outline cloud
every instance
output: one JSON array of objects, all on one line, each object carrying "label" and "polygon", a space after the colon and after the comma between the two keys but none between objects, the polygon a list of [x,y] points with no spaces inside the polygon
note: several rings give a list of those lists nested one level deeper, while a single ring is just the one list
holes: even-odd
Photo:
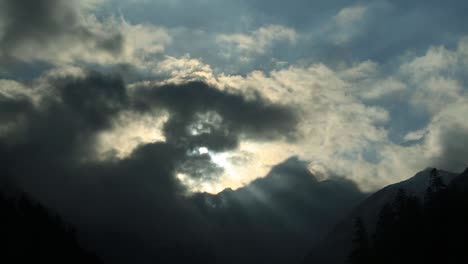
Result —
[{"label": "cloud", "polygon": [[[209,233],[210,227],[198,210],[184,198],[188,191],[219,191],[226,187],[239,188],[269,173],[275,165],[296,155],[325,177],[340,175],[357,183],[361,189],[369,191],[408,177],[428,165],[456,171],[465,167],[467,128],[463,113],[467,112],[467,83],[468,49],[463,8],[464,2],[454,1],[450,5],[427,1],[363,2],[350,6],[342,1],[295,1],[287,5],[278,0],[238,2],[212,1],[92,1],[69,2],[57,0],[21,1],[0,1],[0,57],[2,70],[10,72],[0,83],[0,167],[5,173],[2,182],[13,182],[84,226],[90,226],[100,233],[130,229],[127,234],[118,234],[112,243],[142,240],[153,246],[152,237],[158,237],[162,243],[206,243],[193,234]],[[83,215],[96,215],[94,219],[84,219]],[[119,16],[110,15],[120,8]]]},{"label": "cloud", "polygon": [[[79,18],[76,26],[65,28],[62,33],[47,35],[40,39],[49,45],[32,44],[20,52],[21,45],[17,46],[18,52],[8,54],[28,64],[37,63],[30,69],[8,67],[8,71],[37,71],[36,67],[43,68],[49,66],[37,64],[41,62],[56,64],[77,64],[95,67],[123,67],[143,74],[139,76],[153,77],[150,69],[156,67],[157,62],[169,58],[180,58],[185,56],[206,63],[217,73],[246,74],[255,70],[269,71],[293,64],[312,61],[330,64],[361,61],[369,59],[381,63],[397,63],[398,57],[406,50],[417,53],[425,51],[430,43],[453,45],[462,32],[458,25],[463,23],[454,24],[444,17],[454,17],[461,21],[464,17],[458,16],[457,9],[443,5],[435,15],[432,10],[421,6],[421,2],[416,2],[404,9],[399,2],[378,1],[370,3],[365,1],[357,5],[346,6],[340,1],[314,2],[296,1],[286,7],[278,2],[268,3],[262,1],[228,3],[224,1],[198,1],[189,5],[178,2],[154,1],[136,1],[131,4],[127,1],[107,0],[68,4],[57,1],[50,6],[67,5]],[[196,17],[183,11],[188,8],[195,10],[212,10],[209,15]],[[91,38],[82,37],[74,31],[76,27],[91,33]],[[105,42],[121,48],[117,50],[110,50],[97,42]],[[440,36],[440,41],[434,40],[434,36]],[[296,15],[291,19],[289,10]],[[427,20],[435,25],[427,26]],[[390,36],[402,36],[395,40]],[[445,32],[439,32],[443,27]]]},{"label": "cloud", "polygon": [[[151,64],[151,72],[160,79],[153,82],[140,82],[130,85],[134,98],[141,98],[140,104],[152,109],[150,105],[158,105],[158,109],[170,109],[167,121],[163,126],[155,120],[155,125],[144,125],[145,129],[138,131],[149,131],[154,128],[158,139],[185,146],[192,151],[199,147],[210,147],[232,163],[228,173],[225,169],[220,178],[207,177],[212,179],[212,185],[203,187],[221,189],[217,186],[239,187],[260,176],[266,174],[273,165],[295,154],[319,166],[358,181],[361,187],[368,190],[402,179],[423,167],[432,166],[431,161],[440,155],[425,140],[428,132],[421,134],[414,131],[429,131],[427,127],[438,113],[452,104],[462,104],[464,99],[462,71],[466,64],[464,49],[465,45],[462,38],[456,49],[451,50],[444,47],[429,48],[426,54],[419,56],[406,55],[392,73],[386,66],[373,61],[345,64],[332,68],[323,64],[295,65],[282,69],[268,72],[254,71],[245,76],[220,74],[200,60],[189,57],[169,57]],[[228,110],[211,102],[211,97],[233,109],[229,101],[241,95],[240,104],[248,104],[249,100],[258,101],[259,97],[274,104],[293,106],[297,122],[278,122],[279,126],[271,130],[263,121],[243,119],[236,121],[238,117],[230,116]],[[143,135],[117,152],[118,157],[127,156],[136,146],[155,140]],[[210,86],[192,89],[185,83],[200,80],[206,82]],[[117,139],[118,129],[107,132],[107,138]],[[398,146],[411,138],[410,146]],[[106,148],[101,145],[100,149],[112,150],[108,142]],[[246,116],[255,116],[250,114],[249,106],[245,110]],[[122,140],[132,138],[119,133]],[[408,111],[410,115],[401,115],[401,111]],[[235,128],[241,123],[245,123],[242,128]],[[405,172],[396,176],[396,170]],[[191,185],[199,191],[201,186]],[[295,133],[288,129],[296,127]],[[435,140],[441,145],[444,140]],[[190,102],[179,98],[190,98]],[[285,115],[283,120],[293,117]],[[445,169],[459,168],[450,166]]]},{"label": "cloud", "polygon": [[421,130],[412,131],[405,135],[404,140],[407,141],[413,141],[422,139],[427,132],[426,129],[419,129]]},{"label": "cloud", "polygon": [[411,59],[400,67],[400,71],[403,76],[406,76],[416,92],[412,93],[411,103],[425,108],[432,113],[436,113],[444,109],[449,105],[454,104],[458,101],[463,98],[464,91],[463,84],[463,79],[459,70],[466,69],[465,61],[467,56],[463,52],[463,48],[466,44],[462,39],[458,45],[457,49],[452,51],[448,50],[444,47],[432,47],[422,56]]},{"label": "cloud", "polygon": [[165,54],[165,47],[172,43],[172,38],[165,28],[156,26],[149,24],[133,24],[129,23],[122,18],[121,21],[112,21],[113,26],[116,30],[120,30],[123,40],[123,51],[120,57],[115,60],[114,63],[129,63],[141,67],[146,67],[154,58]]},{"label": "cloud", "polygon": [[213,49],[217,50],[217,53],[206,56],[218,72],[233,73],[246,72],[259,69],[257,67],[266,68],[276,67],[283,62],[287,54],[297,47],[295,46],[301,38],[300,34],[295,29],[281,25],[270,24],[263,25],[254,30],[246,32],[226,33],[215,33],[213,37]]},{"label": "cloud", "polygon": [[[379,142],[387,142],[387,133],[383,126],[389,121],[388,113],[382,108],[375,106],[367,106],[356,96],[348,92],[349,83],[339,77],[339,73],[321,64],[305,67],[293,66],[288,69],[270,72],[268,76],[258,72],[252,74],[244,78],[236,78],[231,82],[231,78],[220,79],[221,82],[226,81],[231,86],[241,89],[248,89],[248,87],[261,87],[260,92],[274,102],[280,102],[297,107],[300,114],[298,129],[298,140],[288,146],[296,153],[306,160],[319,164],[326,164],[326,167],[331,168],[339,175],[346,175],[354,179],[361,179],[366,178],[371,181],[370,175],[363,176],[362,172],[352,171],[357,167],[350,164],[362,163],[364,168],[370,163],[363,158],[369,147]],[[362,187],[368,187],[371,185],[363,184]],[[380,184],[376,178],[374,184]]]},{"label": "cloud", "polygon": [[341,9],[335,17],[335,20],[337,24],[343,25],[350,24],[358,22],[362,20],[367,10],[367,8],[363,6],[354,6],[352,7],[348,7]]},{"label": "cloud", "polygon": [[363,28],[366,17],[366,13],[368,12],[368,8],[365,6],[352,6],[341,9],[333,18],[333,22],[329,30],[332,38],[335,45],[341,45],[345,44],[362,31],[361,26]]},{"label": "cloud", "polygon": [[[275,42],[279,42],[283,41],[287,43],[294,44],[298,37],[297,32],[293,29],[278,25],[267,25],[259,28],[249,34],[221,34],[216,37],[216,41],[223,51],[225,49],[225,56],[234,57],[231,52],[245,54],[244,56],[259,54],[264,54],[273,46]],[[246,59],[250,59],[247,56]]]},{"label": "cloud", "polygon": [[[419,53],[427,50],[430,45],[454,45],[459,37],[466,33],[462,25],[466,19],[461,12],[465,3],[459,0],[452,1],[450,5],[441,4],[436,1],[415,1],[405,6],[399,1],[365,1],[352,5],[341,0],[335,1],[313,1],[297,0],[287,5],[278,0],[270,1],[261,0],[236,2],[207,0],[184,3],[177,1],[132,1],[111,0],[100,6],[99,14],[121,14],[129,24],[149,24],[166,29],[173,40],[165,49],[169,56],[178,58],[188,53],[190,57],[204,61],[217,71],[233,74],[245,74],[254,70],[270,71],[279,67],[276,61],[292,64],[305,60],[330,64],[361,61],[370,59],[380,63],[394,63],[404,51]],[[296,38],[293,47],[286,38],[271,47],[261,48],[263,42],[257,39],[260,29],[271,27],[275,26],[295,32]],[[220,50],[219,40],[225,37],[226,41]],[[263,57],[255,50],[265,52]],[[251,45],[252,41],[257,41],[256,45]],[[203,16],[196,15],[203,12]]]},{"label": "cloud", "polygon": [[[271,139],[293,141],[297,122],[295,112],[286,106],[272,103],[254,92],[250,97],[236,91],[222,91],[202,82],[190,82],[182,84],[163,84],[144,82],[127,86],[120,77],[91,72],[72,67],[49,72],[30,84],[26,84],[13,81],[3,80],[1,91],[4,95],[4,122],[2,122],[2,137],[14,144],[11,138],[20,137],[17,141],[46,150],[59,162],[88,162],[124,159],[131,156],[135,150],[147,144],[159,142],[164,142],[183,154],[177,160],[177,171],[191,177],[208,180],[221,178],[224,169],[215,163],[216,156],[206,159],[192,153],[202,147],[214,152],[222,152],[236,149],[241,140],[267,141]],[[49,127],[61,127],[67,125],[56,131],[49,131]],[[214,169],[212,175],[198,172],[209,170]],[[30,150],[25,156],[34,155],[37,150]]]},{"label": "cloud", "polygon": [[[259,152],[254,150],[241,152],[251,158],[241,165],[261,176],[272,160],[267,153],[276,153],[271,156],[285,158],[292,153],[298,154],[301,158],[357,181],[362,188],[368,190],[403,179],[425,167],[438,165],[442,168],[457,171],[464,167],[462,159],[454,158],[452,164],[442,157],[449,155],[453,140],[463,142],[464,126],[460,121],[463,106],[466,102],[466,83],[463,72],[466,68],[465,43],[463,37],[456,48],[451,50],[444,47],[429,48],[425,55],[404,57],[400,65],[393,71],[376,62],[366,61],[332,68],[322,64],[296,65],[284,69],[267,72],[255,71],[245,76],[233,75],[215,75],[212,80],[220,88],[226,87],[237,89],[247,94],[253,87],[263,96],[274,102],[294,106],[299,114],[297,141],[291,143],[278,141],[262,147],[268,151]],[[449,142],[444,135],[453,135]],[[460,153],[460,149],[453,149],[453,153]],[[442,124],[440,120],[453,120]],[[450,127],[454,127],[457,133],[451,131]],[[237,182],[231,178],[228,182]],[[236,170],[243,171],[241,167]]]},{"label": "cloud", "polygon": [[75,59],[91,50],[103,53],[103,56],[111,56],[120,52],[121,48],[121,35],[117,32],[109,29],[104,25],[97,23],[96,18],[85,13],[93,5],[94,1],[73,2],[58,0],[42,0],[34,1],[26,0],[14,1],[6,0],[1,3],[0,9],[2,13],[0,21],[0,55],[3,61],[19,61],[26,62],[40,60],[48,62],[69,61]]},{"label": "cloud", "polygon": [[[124,263],[138,259],[142,261],[153,260],[165,254],[165,248],[174,246],[179,250],[197,245],[203,248],[212,244],[212,239],[223,234],[218,227],[222,220],[204,215],[198,206],[204,206],[185,196],[188,190],[176,176],[185,172],[196,184],[209,181],[211,177],[218,178],[225,168],[218,166],[224,157],[218,148],[230,150],[242,139],[258,141],[284,138],[289,133],[294,131],[295,115],[288,107],[272,103],[258,95],[254,97],[247,97],[237,92],[222,91],[201,82],[192,82],[181,85],[126,85],[119,76],[72,68],[50,71],[32,82],[3,81],[1,91],[0,102],[2,126],[5,120],[20,120],[23,125],[12,128],[11,133],[0,133],[0,169],[6,173],[2,174],[0,186],[17,186],[59,213],[83,230],[83,240],[103,254],[104,258]],[[100,158],[95,158],[95,151],[103,145],[108,146],[114,144],[116,149],[128,152],[120,156],[110,153]],[[150,134],[135,145],[128,139],[152,128],[163,137],[155,140]],[[205,150],[193,149],[190,144],[204,146]],[[20,90],[34,90],[39,95],[24,93]],[[232,225],[228,231],[234,235],[237,225]],[[356,188],[350,184],[349,190],[355,195]],[[250,232],[242,235],[250,238]],[[225,157],[233,161],[236,157]],[[8,92],[14,88],[17,93]],[[229,134],[223,134],[229,127]],[[226,239],[227,245],[233,240]],[[261,204],[256,204],[260,207],[268,208]],[[252,211],[259,211],[252,206]]]},{"label": "cloud", "polygon": [[[189,212],[177,205],[178,201],[177,195],[185,190],[174,176],[175,169],[185,156],[185,150],[172,144],[161,142],[148,143],[140,145],[129,155],[121,159],[92,159],[99,133],[113,129],[120,120],[126,117],[125,113],[131,106],[125,85],[119,76],[104,75],[94,72],[83,72],[84,75],[72,76],[47,75],[31,84],[22,84],[31,89],[42,85],[49,94],[43,94],[37,105],[33,105],[31,97],[5,98],[1,96],[0,107],[5,118],[20,121],[22,125],[15,127],[13,133],[0,135],[0,150],[1,170],[8,173],[2,174],[1,185],[3,189],[6,184],[17,186],[58,211],[66,218],[83,227],[88,227],[98,234],[121,230],[124,237],[127,229],[114,219],[123,219],[127,223],[132,222],[129,233],[134,241],[138,241],[138,237],[149,234],[159,234],[161,239],[184,241],[176,229],[191,226],[190,230],[197,230],[197,225],[183,221],[179,226],[177,219],[190,219],[196,223],[195,216],[181,216]],[[175,207],[173,213],[166,203]],[[105,244],[101,238],[92,237],[97,240]],[[136,219],[135,214],[142,216]]]},{"label": "cloud", "polygon": [[425,136],[425,145],[429,149],[432,161],[435,165],[444,168],[448,168],[455,171],[462,171],[468,166],[468,162],[466,158],[468,152],[465,147],[468,139],[468,127],[464,119],[463,115],[468,109],[468,102],[464,96],[458,103],[448,106],[435,116],[427,128],[428,132]]},{"label": "cloud", "polygon": [[260,140],[265,140],[273,138],[290,138],[293,134],[295,127],[295,118],[294,113],[284,106],[274,105],[269,103],[257,94],[252,100],[245,99],[243,95],[219,90],[200,82],[194,82],[180,85],[149,86],[145,84],[134,86],[136,107],[143,109],[154,107],[162,107],[168,109],[170,116],[164,127],[164,133],[167,141],[192,147],[207,147],[216,151],[220,151],[236,147],[240,137],[253,138]]},{"label": "cloud", "polygon": [[139,145],[158,142],[165,142],[166,140],[162,130],[165,122],[167,122],[168,116],[166,112],[158,113],[159,112],[153,113],[142,114],[134,111],[124,110],[112,120],[112,127],[103,131],[98,133],[96,137],[96,157],[92,157],[92,159],[97,159],[96,158],[105,160],[111,158],[116,157],[121,159],[130,155]]},{"label": "cloud", "polygon": [[88,1],[72,2],[61,0],[45,0],[31,1],[27,0],[13,1],[6,0],[1,3],[0,9],[3,14],[0,19],[0,57],[2,61],[1,70],[11,76],[15,76],[16,65],[35,65],[43,71],[60,65],[65,67],[71,65],[78,66],[111,68],[120,65],[127,65],[127,69],[134,67],[143,73],[154,64],[154,60],[165,56],[165,47],[171,43],[172,39],[166,28],[146,23],[136,24],[129,23],[122,16],[119,20],[114,16],[99,16],[94,13],[97,9],[106,3],[106,1]]},{"label": "cloud", "polygon": [[192,81],[198,81],[211,82],[214,78],[214,72],[210,65],[204,63],[198,59],[192,58],[187,55],[180,57],[173,57],[169,56],[158,62],[152,69],[152,73],[160,78],[162,83],[177,83],[179,84]]}]

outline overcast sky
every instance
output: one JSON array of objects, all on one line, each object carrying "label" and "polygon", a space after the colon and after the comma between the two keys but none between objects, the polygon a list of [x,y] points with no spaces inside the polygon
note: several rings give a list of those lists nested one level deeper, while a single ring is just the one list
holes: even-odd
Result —
[{"label": "overcast sky", "polygon": [[271,0],[97,0],[75,1],[47,0],[0,0],[0,137],[4,156],[12,151],[25,158],[21,145],[42,148],[43,154],[27,152],[32,160],[44,155],[61,157],[63,163],[84,166],[124,162],[156,144],[168,148],[151,161],[169,166],[166,172],[184,188],[193,191],[218,192],[228,187],[236,188],[267,174],[271,167],[293,156],[308,162],[311,171],[324,176],[339,175],[355,181],[362,190],[369,191],[409,177],[428,166],[459,172],[467,166],[468,147],[468,98],[467,94],[468,48],[468,4],[462,0],[436,1],[417,1]]}]

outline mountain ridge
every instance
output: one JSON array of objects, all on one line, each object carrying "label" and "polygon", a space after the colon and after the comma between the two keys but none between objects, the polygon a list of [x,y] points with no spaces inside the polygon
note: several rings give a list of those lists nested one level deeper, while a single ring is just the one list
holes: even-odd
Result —
[{"label": "mountain ridge", "polygon": [[[338,222],[325,237],[323,240],[316,244],[305,258],[304,263],[315,263],[328,264],[345,263],[348,255],[351,249],[351,244],[353,233],[354,219],[360,217],[367,229],[373,233],[373,228],[377,221],[377,217],[380,210],[384,205],[394,199],[399,189],[404,189],[408,194],[423,198],[426,190],[429,185],[429,181],[431,173],[435,168],[429,167],[409,178],[400,182],[388,185],[377,191],[365,199],[355,207],[351,211],[348,215]],[[463,180],[468,184],[468,167],[464,173],[459,174],[442,170],[437,170],[438,175],[442,178],[443,182],[448,185],[458,179]]]},{"label": "mountain ridge", "polygon": [[[365,196],[353,182],[342,178],[333,178],[320,182],[307,167],[307,163],[300,160],[295,156],[272,168],[270,172],[264,177],[253,181],[249,184],[236,190],[227,189],[215,195],[211,194],[198,194],[193,197],[194,201],[207,218],[214,219],[214,230],[221,237],[217,241],[230,240],[227,244],[220,246],[218,250],[235,249],[236,253],[231,255],[227,263],[258,263],[266,261],[270,263],[299,263],[312,244],[318,241],[332,225],[342,217]],[[247,260],[239,257],[246,248],[250,248],[250,253],[256,255]],[[281,250],[271,252],[271,248],[281,248]],[[239,245],[238,240],[244,243]]]}]

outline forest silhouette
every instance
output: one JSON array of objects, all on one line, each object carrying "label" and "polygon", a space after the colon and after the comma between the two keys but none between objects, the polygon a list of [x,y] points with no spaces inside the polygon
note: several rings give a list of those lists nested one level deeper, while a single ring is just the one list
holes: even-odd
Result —
[{"label": "forest silhouette", "polygon": [[468,194],[460,182],[466,180],[466,171],[448,185],[444,184],[436,169],[431,170],[429,186],[426,191],[423,199],[408,193],[404,189],[400,189],[393,201],[384,205],[380,211],[378,220],[373,233],[369,233],[361,217],[355,218],[353,248],[349,255],[348,262],[352,264],[382,263],[382,264],[405,263],[468,263],[468,245],[466,241],[468,234]]},{"label": "forest silhouette", "polygon": [[[465,240],[468,235],[468,176],[468,169],[446,185],[437,170],[433,169],[430,173],[429,182],[424,197],[420,198],[401,187],[392,201],[387,203],[381,208],[375,226],[367,225],[360,216],[355,219],[353,245],[347,263],[356,264],[380,263],[385,264],[404,263],[468,263],[468,245]],[[0,195],[0,263],[87,263],[94,264],[103,263],[97,255],[81,246],[73,228],[64,222],[60,217],[25,194],[25,193],[14,195]],[[215,258],[210,252],[203,249],[180,245],[161,249],[155,249],[158,256],[155,263],[205,263],[216,262]]]},{"label": "forest silhouette", "polygon": [[73,264],[81,263],[98,264],[103,262],[93,253],[85,249],[79,245],[74,229],[68,225],[58,216],[37,202],[33,201],[29,196],[24,193],[13,197],[0,194],[0,263],[48,263],[53,264],[64,263]]}]

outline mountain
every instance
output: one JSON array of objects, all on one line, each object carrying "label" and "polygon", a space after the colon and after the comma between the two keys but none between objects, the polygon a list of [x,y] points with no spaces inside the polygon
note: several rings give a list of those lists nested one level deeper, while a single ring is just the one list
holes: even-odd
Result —
[{"label": "mountain", "polygon": [[457,192],[461,192],[468,193],[468,167],[465,171],[452,180],[450,185],[449,187],[456,190]]},{"label": "mountain", "polygon": [[342,178],[334,178],[319,182],[306,166],[307,164],[294,157],[274,167],[266,177],[256,180],[246,186],[235,191],[228,189],[216,195],[206,194],[198,194],[192,198],[207,220],[212,222],[216,252],[221,252],[220,263],[300,263],[303,257],[313,244],[320,240],[332,226],[356,205],[365,198],[365,194],[361,193],[354,183]]},{"label": "mountain", "polygon": [[[403,189],[409,194],[416,196],[422,199],[430,182],[430,178],[435,169],[431,168],[427,168],[407,180],[387,186],[371,195],[352,210],[350,214],[341,220],[323,240],[314,247],[305,259],[304,263],[312,263],[331,264],[346,263],[346,259],[351,250],[354,228],[354,223],[356,218],[360,217],[370,234],[374,233],[374,229],[377,222],[379,212],[386,203],[392,202],[395,198],[399,189]],[[445,171],[437,170],[437,173],[445,184],[448,184],[455,181],[466,182],[468,177]],[[467,171],[464,173],[468,175]]]},{"label": "mountain", "polygon": [[1,191],[0,196],[0,263],[62,263],[79,264],[83,263],[96,264],[102,263],[100,259],[93,253],[82,247],[78,242],[75,232],[69,225],[62,221],[60,217],[29,197],[25,193],[21,193],[18,197],[12,197],[4,195]]}]

